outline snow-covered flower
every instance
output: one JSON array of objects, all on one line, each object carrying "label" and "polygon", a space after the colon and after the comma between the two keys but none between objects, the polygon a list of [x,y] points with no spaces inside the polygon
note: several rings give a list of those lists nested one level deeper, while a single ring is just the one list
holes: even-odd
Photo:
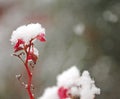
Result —
[{"label": "snow-covered flower", "polygon": [[24,25],[19,27],[15,30],[13,32],[11,36],[11,40],[10,38],[11,44],[15,45],[14,46],[14,52],[23,51],[27,54],[27,59],[28,61],[32,60],[35,64],[38,57],[39,53],[38,55],[38,51],[34,46],[35,39],[36,40],[40,40],[38,41],[44,42],[46,41],[45,34],[45,29],[40,25],[42,24],[36,23],[37,24],[30,23],[32,24]]},{"label": "snow-covered flower", "polygon": [[14,48],[16,50],[22,47],[21,45],[25,44],[29,44],[31,40],[31,42],[32,42],[36,40],[37,39],[41,41],[41,42],[45,42],[46,41],[45,36],[45,29],[40,25],[42,24],[37,23],[35,24],[31,23],[33,24],[24,25],[19,27],[15,30],[13,32],[11,36],[11,40],[10,38],[11,43],[15,45]]},{"label": "snow-covered flower", "polygon": [[[75,66],[74,66],[69,69],[63,72],[62,74],[58,75],[57,80],[57,85],[56,87],[52,87],[51,90],[49,87],[49,92],[48,94],[48,90],[46,90],[45,91],[42,97],[38,98],[39,99],[95,99],[95,95],[98,94],[100,94],[100,89],[95,86],[95,81],[93,79],[92,80],[88,71],[84,71],[81,76],[80,73],[77,67]],[[53,88],[54,90],[54,95],[53,92]]]},{"label": "snow-covered flower", "polygon": [[25,43],[29,43],[30,40],[35,38],[40,40],[41,41],[45,41],[45,29],[40,25],[42,24],[37,23],[35,24],[31,23],[33,24],[24,25],[19,27],[14,31],[13,32],[11,38],[11,40],[10,40],[12,43],[13,44],[17,43],[19,39],[23,40]]},{"label": "snow-covered flower", "polygon": [[[44,42],[46,41],[45,36],[45,29],[40,25],[42,24],[37,23],[35,24],[31,23],[33,24],[24,25],[19,27],[14,31],[13,32],[11,36],[11,40],[10,38],[11,44],[15,45],[14,46],[14,51],[13,55],[17,57],[21,60],[24,65],[25,66],[28,77],[28,81],[26,85],[21,79],[22,78],[22,74],[16,75],[16,77],[20,82],[22,86],[24,86],[25,89],[27,89],[28,94],[30,98],[31,99],[35,99],[33,94],[32,91],[34,88],[33,89],[32,79],[33,75],[32,70],[34,68],[37,61],[38,57],[39,54],[37,49],[36,49],[34,44],[35,40],[40,40],[38,41]],[[56,92],[54,89],[53,92]],[[48,89],[48,92],[47,93],[50,91]],[[45,95],[47,96],[49,95]],[[54,96],[54,93],[53,94]]]}]

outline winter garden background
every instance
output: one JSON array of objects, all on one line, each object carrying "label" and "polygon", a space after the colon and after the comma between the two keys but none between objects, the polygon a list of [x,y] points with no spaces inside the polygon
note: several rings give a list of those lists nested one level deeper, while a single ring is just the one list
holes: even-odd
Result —
[{"label": "winter garden background", "polygon": [[96,84],[95,85],[101,89],[101,94],[96,96],[96,99],[120,99],[120,85],[119,87],[120,79],[120,35],[120,0],[0,0],[0,46],[1,44],[0,51],[0,99],[28,99],[28,95],[27,95],[25,90],[24,90],[16,79],[15,75],[21,73],[26,74],[23,64],[16,58],[10,56],[13,52],[13,48],[11,45],[10,38],[13,31],[18,27],[25,24],[36,23],[40,23],[46,30],[46,34],[47,42],[43,43],[36,41],[36,45],[39,52],[39,58],[35,67],[34,72],[33,82],[35,86],[35,96],[38,97],[42,96],[44,91],[48,87],[55,86],[57,82],[56,81],[56,77],[64,71],[68,69],[74,65],[76,65],[82,75],[83,70],[88,70],[92,78],[94,78]]}]

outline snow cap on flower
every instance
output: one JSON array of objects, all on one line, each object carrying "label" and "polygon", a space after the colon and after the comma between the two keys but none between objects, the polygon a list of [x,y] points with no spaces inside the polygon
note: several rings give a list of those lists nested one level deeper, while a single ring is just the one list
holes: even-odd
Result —
[{"label": "snow cap on flower", "polygon": [[45,41],[45,29],[40,25],[42,24],[37,23],[35,24],[31,23],[33,24],[24,25],[19,27],[14,31],[13,32],[10,40],[12,44],[15,44],[19,41],[17,40],[21,40],[27,44],[27,42],[28,44],[31,39],[35,39],[35,38],[43,42]]},{"label": "snow cap on flower", "polygon": [[56,87],[49,87],[51,88],[47,88],[44,92],[43,96],[37,99],[59,99],[57,92],[58,88]]},{"label": "snow cap on flower", "polygon": [[57,85],[59,86],[63,86],[67,88],[74,84],[77,79],[78,79],[80,75],[79,71],[76,66],[74,66],[69,69],[63,72],[62,74],[58,75],[57,80]]}]

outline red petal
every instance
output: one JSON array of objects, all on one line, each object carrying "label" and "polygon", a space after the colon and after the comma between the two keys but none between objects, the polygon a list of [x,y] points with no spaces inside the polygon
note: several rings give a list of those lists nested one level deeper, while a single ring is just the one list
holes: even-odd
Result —
[{"label": "red petal", "polygon": [[18,39],[18,40],[14,47],[14,50],[17,51],[21,50],[20,44],[24,44],[24,41],[22,39]]},{"label": "red petal", "polygon": [[45,42],[46,40],[45,35],[46,34],[42,33],[41,34],[36,37],[36,38],[42,42]]},{"label": "red petal", "polygon": [[63,87],[60,87],[58,90],[58,94],[60,99],[64,99],[67,98],[67,91],[69,90]]}]

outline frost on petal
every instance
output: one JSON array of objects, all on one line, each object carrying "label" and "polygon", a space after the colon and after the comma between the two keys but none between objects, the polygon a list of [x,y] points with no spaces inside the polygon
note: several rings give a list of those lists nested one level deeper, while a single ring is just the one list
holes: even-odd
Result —
[{"label": "frost on petal", "polygon": [[44,92],[43,96],[37,99],[59,99],[57,91],[58,89],[58,87],[49,87],[51,88],[47,88]]},{"label": "frost on petal", "polygon": [[61,87],[62,86],[66,87],[67,88],[71,86],[72,85],[74,85],[75,81],[79,78],[80,74],[79,71],[76,66],[74,66],[69,69],[63,72],[62,74],[58,75],[57,80],[57,85]]}]

